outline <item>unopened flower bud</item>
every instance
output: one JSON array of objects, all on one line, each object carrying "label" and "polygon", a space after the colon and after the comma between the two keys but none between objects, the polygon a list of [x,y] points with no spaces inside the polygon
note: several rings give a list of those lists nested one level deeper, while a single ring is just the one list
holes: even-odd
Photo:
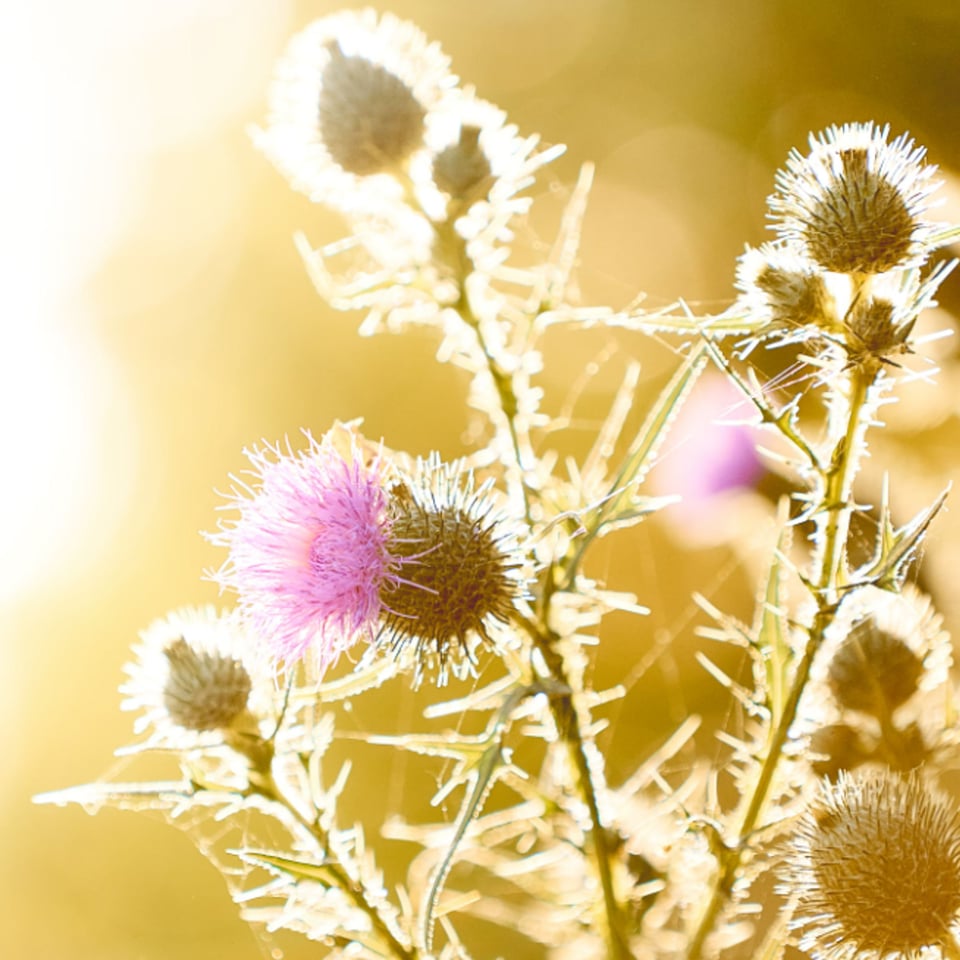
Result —
[{"label": "unopened flower bud", "polygon": [[850,344],[850,352],[856,355],[867,355],[879,358],[895,354],[902,354],[912,352],[907,341],[913,329],[915,317],[906,322],[899,322],[894,304],[887,300],[876,298],[867,298],[864,302],[855,304],[851,310],[847,322]]},{"label": "unopened flower bud", "polygon": [[204,651],[191,646],[184,637],[178,637],[163,650],[169,665],[169,672],[163,688],[163,701],[171,720],[185,729],[203,731],[227,728],[245,712],[251,689],[251,679],[243,663],[238,659],[221,653]]},{"label": "unopened flower bud", "polygon": [[922,658],[900,637],[880,627],[874,618],[869,616],[854,624],[847,636],[838,647],[828,667],[828,685],[841,706],[880,717],[888,715],[917,692],[924,668]]},{"label": "unopened flower bud", "polygon": [[333,160],[347,172],[362,176],[378,173],[399,165],[423,142],[425,111],[405,82],[382,66],[361,56],[346,56],[335,41],[328,45],[329,59],[322,73],[318,114],[322,141]]},{"label": "unopened flower bud", "polygon": [[217,731],[248,732],[255,729],[256,719],[267,714],[266,690],[270,682],[254,656],[249,636],[233,615],[218,612],[211,607],[179,609],[154,622],[141,634],[141,642],[134,647],[135,659],[125,668],[129,678],[120,688],[126,697],[121,706],[139,712],[134,728],[139,734],[152,727],[150,742],[167,747],[181,747],[196,744],[199,735]]},{"label": "unopened flower bud", "polygon": [[741,291],[741,303],[752,314],[767,321],[771,326],[792,329],[807,327],[822,329],[832,329],[837,325],[834,301],[826,285],[823,273],[806,259],[780,244],[765,243],[758,248],[748,248],[738,261],[737,286]]},{"label": "unopened flower bud", "polygon": [[489,161],[479,143],[480,128],[472,125],[462,125],[460,133],[459,141],[443,150],[433,158],[433,180],[438,188],[456,199],[464,199],[470,197],[473,191],[491,176],[491,169]]}]

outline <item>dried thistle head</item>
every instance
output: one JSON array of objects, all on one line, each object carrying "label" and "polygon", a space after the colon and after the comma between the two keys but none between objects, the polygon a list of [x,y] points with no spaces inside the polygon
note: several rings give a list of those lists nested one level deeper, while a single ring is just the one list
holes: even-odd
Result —
[{"label": "dried thistle head", "polygon": [[493,643],[489,630],[493,623],[509,621],[520,589],[519,572],[522,562],[513,535],[495,508],[486,488],[474,489],[472,473],[461,471],[456,465],[444,464],[435,456],[419,464],[413,476],[391,491],[389,550],[396,566],[397,576],[384,586],[381,596],[383,611],[379,640],[397,652],[413,647],[417,680],[427,668],[436,667],[438,684],[446,681],[448,666],[456,676],[473,669],[475,640]]},{"label": "dried thistle head", "polygon": [[769,200],[771,224],[781,237],[826,271],[850,274],[874,274],[922,264],[929,254],[930,223],[924,218],[930,206],[929,197],[938,184],[932,180],[936,167],[922,163],[926,151],[905,134],[888,143],[889,127],[877,128],[872,122],[831,127],[810,140],[810,152],[806,157],[793,150],[784,169],[777,174],[777,192]]},{"label": "dried thistle head", "polygon": [[960,818],[951,804],[925,784],[919,773],[906,776],[885,771],[855,776],[842,772],[835,784],[824,784],[820,795],[810,806],[793,838],[780,891],[797,899],[791,926],[801,932],[800,945],[818,960],[901,960],[918,957],[924,949],[953,945],[960,908]]}]

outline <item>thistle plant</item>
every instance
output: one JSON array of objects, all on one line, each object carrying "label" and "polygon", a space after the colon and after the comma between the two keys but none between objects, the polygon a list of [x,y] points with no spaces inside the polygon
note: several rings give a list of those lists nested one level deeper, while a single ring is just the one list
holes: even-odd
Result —
[{"label": "thistle plant", "polygon": [[[960,232],[930,219],[937,183],[922,147],[871,122],[832,127],[789,156],[768,205],[775,240],[745,251],[735,269],[736,299],[726,311],[700,317],[682,305],[654,312],[579,304],[574,273],[593,169],[584,166],[545,258],[531,265],[518,255],[516,236],[559,149],[519,133],[502,112],[456,79],[442,50],[411,24],[368,10],[322,18],[292,40],[277,70],[268,117],[252,141],[300,193],[343,214],[347,237],[319,246],[302,234],[295,242],[320,297],[337,309],[362,313],[361,334],[434,331],[438,360],[463,370],[472,417],[470,451],[455,461],[397,450],[353,420],[303,428],[302,440],[253,444],[208,538],[223,551],[222,565],[209,573],[233,606],[176,610],[144,630],[122,689],[138,738],[123,755],[162,754],[176,771],[169,779],[101,782],[44,795],[41,801],[155,811],[187,829],[222,871],[245,919],[269,934],[286,929],[315,942],[315,956],[416,959],[503,955],[624,958],[780,957],[788,947],[817,959],[960,957],[960,814],[943,786],[960,742],[949,638],[931,601],[915,584],[926,537],[947,493],[900,523],[894,469],[877,504],[859,503],[857,477],[883,409],[912,380],[934,381],[926,316],[954,263],[938,255]],[[701,662],[715,679],[728,724],[702,733],[690,716],[625,779],[610,777],[603,750],[604,707],[627,689],[594,689],[591,665],[604,617],[617,610],[641,618],[658,597],[607,590],[590,568],[597,543],[674,502],[644,485],[690,393],[708,367],[752,415],[725,468],[750,482],[761,459],[788,492],[768,510],[767,558],[749,623],[699,597]],[[639,365],[631,364],[585,459],[558,456],[565,419],[546,406],[539,380],[545,334],[559,327],[625,329],[672,343],[677,368],[646,410],[637,396]],[[351,769],[378,749],[421,756],[438,783],[433,821],[413,818],[388,795],[372,839],[344,800]],[[393,733],[347,722],[387,684],[417,688],[423,720]],[[416,851],[388,883],[379,851],[410,844]],[[725,646],[743,655],[744,670],[727,673],[713,652]],[[470,933],[470,916],[497,926],[503,938],[485,941]],[[786,372],[767,378],[765,358],[786,356]],[[358,749],[334,771],[335,756]]]}]

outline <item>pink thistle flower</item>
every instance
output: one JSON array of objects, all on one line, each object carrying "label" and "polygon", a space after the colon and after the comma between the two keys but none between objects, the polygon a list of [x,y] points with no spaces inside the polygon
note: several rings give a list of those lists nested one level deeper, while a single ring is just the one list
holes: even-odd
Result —
[{"label": "pink thistle flower", "polygon": [[307,433],[309,448],[297,454],[273,446],[245,451],[260,482],[256,490],[239,481],[228,506],[239,510],[239,519],[210,536],[212,542],[229,548],[229,559],[211,578],[238,594],[240,612],[276,659],[287,663],[300,660],[312,649],[322,672],[362,635],[370,636],[382,610],[381,587],[396,579],[388,547],[389,527],[386,498],[378,461],[367,467],[356,448],[344,457],[328,438],[319,443]]}]

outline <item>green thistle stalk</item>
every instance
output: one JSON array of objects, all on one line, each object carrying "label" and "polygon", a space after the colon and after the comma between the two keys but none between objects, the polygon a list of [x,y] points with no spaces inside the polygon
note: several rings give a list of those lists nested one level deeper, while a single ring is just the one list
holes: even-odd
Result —
[{"label": "green thistle stalk", "polygon": [[846,428],[831,451],[815,513],[818,521],[817,551],[812,563],[813,571],[808,584],[818,608],[807,631],[807,641],[779,719],[740,824],[736,842],[721,849],[718,870],[711,897],[691,941],[687,960],[700,960],[706,940],[731,894],[753,834],[760,827],[772,783],[792,726],[816,656],[823,642],[825,634],[836,615],[846,577],[843,560],[853,506],[851,496],[867,424],[863,414],[871,390],[878,381],[882,368],[879,362],[851,367],[846,398]]},{"label": "green thistle stalk", "polygon": [[[550,698],[550,707],[558,733],[567,747],[578,790],[589,812],[591,850],[602,892],[608,954],[611,960],[630,960],[623,910],[617,900],[611,869],[611,851],[600,813],[596,790],[586,754],[571,684],[563,659],[553,645],[557,638],[543,625],[548,622],[549,596],[540,610],[540,623],[525,625],[544,660],[552,680],[569,693],[560,693]],[[518,393],[511,374],[504,370],[485,340],[481,323],[471,307],[465,282],[473,268],[464,240],[455,231],[451,219],[436,226],[438,256],[455,271],[459,295],[454,307],[461,319],[475,334],[480,355],[496,386],[502,418],[515,456],[515,469],[523,499],[526,521],[532,523],[531,505],[534,494],[526,482],[527,468],[534,458],[527,426],[520,423]]]}]

